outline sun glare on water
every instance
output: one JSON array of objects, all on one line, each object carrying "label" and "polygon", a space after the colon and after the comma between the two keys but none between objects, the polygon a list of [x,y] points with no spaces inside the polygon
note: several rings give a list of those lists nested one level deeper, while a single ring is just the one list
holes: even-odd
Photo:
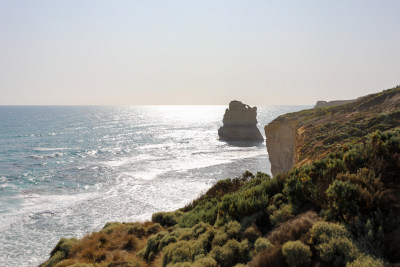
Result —
[{"label": "sun glare on water", "polygon": [[211,119],[220,120],[222,121],[223,114],[226,107],[218,105],[170,105],[166,106],[154,106],[148,107],[155,110],[159,112],[161,116],[169,120],[183,122],[187,122],[206,121]]}]

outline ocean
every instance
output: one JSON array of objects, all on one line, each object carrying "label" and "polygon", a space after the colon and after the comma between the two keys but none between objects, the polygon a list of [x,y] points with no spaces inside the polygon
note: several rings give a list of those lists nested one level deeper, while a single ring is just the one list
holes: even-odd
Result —
[{"label": "ocean", "polygon": [[[37,266],[48,258],[50,252],[61,237],[81,237],[88,233],[100,230],[107,221],[148,221],[154,212],[175,210],[190,202],[220,179],[238,177],[245,171],[271,173],[265,142],[258,145],[230,144],[218,140],[217,130],[222,124],[222,117],[227,106],[10,106],[0,106],[0,266]],[[312,106],[258,106],[258,127],[265,138],[263,126],[282,114],[308,108]]]}]

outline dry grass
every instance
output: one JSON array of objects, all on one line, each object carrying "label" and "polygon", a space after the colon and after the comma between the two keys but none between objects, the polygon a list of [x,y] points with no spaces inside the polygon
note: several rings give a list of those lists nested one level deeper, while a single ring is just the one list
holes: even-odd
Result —
[{"label": "dry grass", "polygon": [[[116,223],[108,224],[99,232],[94,232],[86,236],[71,246],[68,255],[59,261],[49,264],[50,260],[42,266],[53,266],[62,267],[80,263],[96,264],[96,266],[127,266],[149,266],[141,257],[135,255],[138,251],[145,247],[148,239],[151,235],[165,229],[158,225],[151,222],[146,222],[142,223]],[[55,254],[58,248],[56,247],[53,254]]]}]

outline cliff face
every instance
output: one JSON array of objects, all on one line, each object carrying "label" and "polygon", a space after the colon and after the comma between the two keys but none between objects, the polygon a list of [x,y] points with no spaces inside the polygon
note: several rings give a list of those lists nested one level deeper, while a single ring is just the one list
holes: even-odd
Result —
[{"label": "cliff face", "polygon": [[400,86],[375,94],[367,95],[347,104],[323,108],[304,110],[299,112],[286,114],[279,117],[265,127],[266,142],[273,175],[288,171],[292,168],[306,164],[316,159],[324,157],[328,154],[337,150],[346,143],[354,142],[364,136],[377,130],[385,131],[400,126]]},{"label": "cliff face", "polygon": [[261,142],[264,140],[259,130],[256,125],[258,123],[256,118],[257,114],[257,107],[251,107],[239,101],[231,101],[228,109],[226,109],[223,119],[223,127],[219,128],[218,133],[221,140],[232,141],[252,141]]},{"label": "cliff face", "polygon": [[292,121],[280,120],[275,120],[269,124],[265,128],[266,138],[266,142],[269,153],[269,157],[271,164],[271,171],[274,175],[278,173],[287,171],[291,169],[295,164],[295,160],[296,134],[296,130],[295,126]]}]

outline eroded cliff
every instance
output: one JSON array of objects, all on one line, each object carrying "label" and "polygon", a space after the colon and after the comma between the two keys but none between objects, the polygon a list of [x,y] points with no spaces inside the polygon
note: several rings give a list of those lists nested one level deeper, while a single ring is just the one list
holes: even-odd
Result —
[{"label": "eroded cliff", "polygon": [[274,175],[278,173],[287,171],[291,169],[295,164],[295,160],[296,134],[296,128],[293,122],[287,120],[281,119],[283,120],[275,120],[266,126],[265,125],[266,140],[267,148],[269,152],[269,157],[271,164],[271,171]]},{"label": "eroded cliff", "polygon": [[271,170],[273,175],[288,171],[292,168],[306,164],[316,159],[324,157],[331,152],[336,151],[346,143],[359,142],[360,138],[377,130],[383,131],[400,126],[400,86],[375,94],[368,95],[360,98],[350,103],[338,106],[305,110],[280,116],[265,127],[266,143],[271,164]]}]

